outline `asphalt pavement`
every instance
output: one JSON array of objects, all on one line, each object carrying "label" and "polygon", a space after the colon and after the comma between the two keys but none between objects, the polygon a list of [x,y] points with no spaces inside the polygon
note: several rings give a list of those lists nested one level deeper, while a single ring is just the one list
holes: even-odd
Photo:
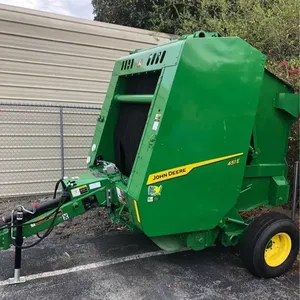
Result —
[{"label": "asphalt pavement", "polygon": [[15,285],[8,285],[7,281],[13,274],[14,249],[0,252],[0,299],[11,300],[9,299],[32,300],[46,299],[53,300],[66,299],[79,300],[83,299],[128,300],[172,300],[195,299],[212,300],[263,299],[290,300],[299,299],[299,274],[294,271],[275,279],[258,279],[254,277],[245,270],[237,254],[236,249],[214,247],[200,252],[186,251],[170,254],[166,254],[158,249],[147,237],[140,233],[116,232],[101,234],[95,232],[88,235],[73,235],[68,238],[61,238],[56,235],[49,237],[37,247],[23,251],[22,274],[27,282]]}]

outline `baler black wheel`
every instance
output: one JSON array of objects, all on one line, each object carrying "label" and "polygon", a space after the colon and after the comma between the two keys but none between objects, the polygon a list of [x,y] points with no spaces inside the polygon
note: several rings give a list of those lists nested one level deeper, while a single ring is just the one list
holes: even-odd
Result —
[{"label": "baler black wheel", "polygon": [[280,276],[291,268],[297,256],[299,249],[299,230],[294,221],[287,216],[279,213],[272,212],[261,215],[257,218],[249,225],[245,231],[241,242],[241,246],[240,250],[242,259],[246,268],[254,275],[258,277],[269,278]]}]

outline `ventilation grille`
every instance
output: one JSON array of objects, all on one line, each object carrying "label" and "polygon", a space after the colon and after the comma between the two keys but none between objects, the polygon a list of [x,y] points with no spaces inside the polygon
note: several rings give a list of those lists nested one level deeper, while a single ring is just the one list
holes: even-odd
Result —
[{"label": "ventilation grille", "polygon": [[166,53],[166,51],[162,51],[164,52],[159,52],[150,54],[150,55],[147,61],[147,66],[156,64],[160,64],[163,63]]},{"label": "ventilation grille", "polygon": [[[159,64],[163,63],[164,59],[165,59],[166,51],[162,51],[162,52],[153,53],[149,55],[146,66]],[[122,63],[121,67],[121,71],[126,70],[131,70],[133,67],[134,63],[134,59],[130,59],[128,60],[124,60]]]},{"label": "ventilation grille", "polygon": [[129,70],[133,68],[134,60],[135,59],[132,59],[128,60],[124,60],[122,63],[121,70]]}]

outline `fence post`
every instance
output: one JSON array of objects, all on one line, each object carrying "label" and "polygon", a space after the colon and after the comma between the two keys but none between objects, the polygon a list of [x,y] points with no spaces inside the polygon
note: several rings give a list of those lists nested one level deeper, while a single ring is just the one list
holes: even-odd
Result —
[{"label": "fence post", "polygon": [[60,107],[60,138],[61,156],[61,178],[64,178],[64,129],[63,112],[63,107]]}]

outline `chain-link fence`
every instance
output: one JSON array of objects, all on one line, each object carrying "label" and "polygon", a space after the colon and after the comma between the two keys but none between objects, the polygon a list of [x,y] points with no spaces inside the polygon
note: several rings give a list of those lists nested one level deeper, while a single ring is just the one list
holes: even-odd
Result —
[{"label": "chain-link fence", "polygon": [[56,181],[64,176],[73,176],[82,173],[86,168],[86,159],[91,142],[100,108],[100,107],[83,106],[42,105],[0,103],[0,197],[8,197],[20,195],[31,195],[52,193]]}]

